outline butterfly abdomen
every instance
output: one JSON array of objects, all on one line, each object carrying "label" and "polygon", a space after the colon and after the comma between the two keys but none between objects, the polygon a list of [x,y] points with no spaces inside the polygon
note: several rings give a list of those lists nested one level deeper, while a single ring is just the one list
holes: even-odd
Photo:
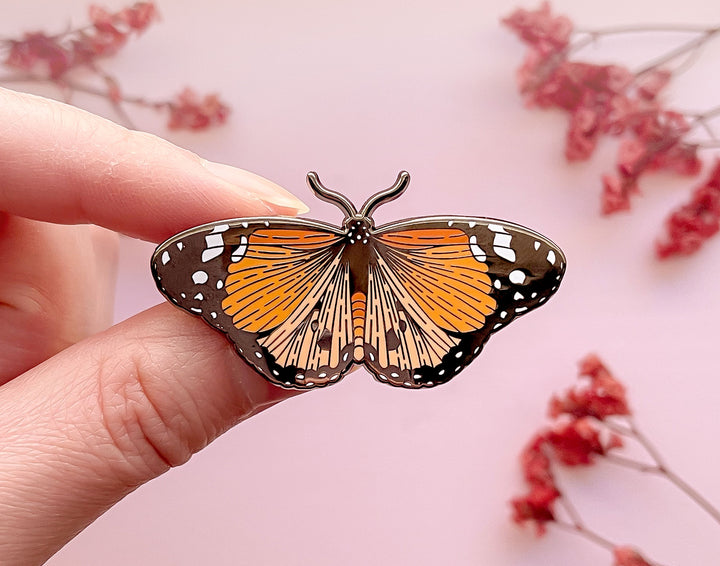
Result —
[{"label": "butterfly abdomen", "polygon": [[353,334],[353,357],[356,362],[361,362],[364,357],[364,330],[366,307],[366,295],[361,292],[356,292],[352,295],[351,302]]}]

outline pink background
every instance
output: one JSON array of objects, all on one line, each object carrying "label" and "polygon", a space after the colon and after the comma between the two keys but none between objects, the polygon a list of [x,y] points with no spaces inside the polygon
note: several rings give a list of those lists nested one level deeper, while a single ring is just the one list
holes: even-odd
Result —
[{"label": "pink background", "polygon": [[[51,566],[90,565],[367,565],[609,565],[612,561],[605,552],[571,535],[555,531],[541,541],[510,523],[508,499],[524,490],[516,455],[544,419],[547,398],[573,382],[577,360],[590,351],[598,352],[627,384],[640,423],[680,474],[720,505],[718,340],[720,237],[693,258],[656,263],[650,251],[663,219],[696,182],[665,176],[647,178],[634,212],[607,219],[599,217],[599,176],[613,167],[615,143],[603,143],[591,163],[567,166],[562,159],[565,116],[522,108],[513,77],[525,49],[497,23],[515,4],[506,2],[365,0],[361,2],[246,0],[160,1],[163,20],[106,66],[129,92],[164,97],[189,84],[202,91],[218,90],[235,110],[227,128],[200,134],[171,133],[152,114],[134,113],[138,125],[212,159],[240,166],[271,178],[309,202],[312,217],[340,222],[340,211],[313,198],[303,182],[306,171],[316,169],[326,183],[357,202],[392,183],[401,168],[412,173],[411,187],[403,198],[378,210],[377,222],[424,214],[468,214],[506,218],[539,230],[562,245],[570,262],[565,282],[550,304],[493,337],[482,356],[450,384],[427,391],[404,391],[382,386],[360,370],[334,387],[293,398],[235,428],[189,462],[138,490],[102,517],[50,561]],[[636,544],[662,563],[682,565],[718,563],[718,526],[664,481],[600,464],[562,479],[586,521],[613,541]],[[701,24],[720,20],[716,0],[554,2],[584,27],[653,21]],[[117,299],[117,321],[161,301],[148,272],[151,244],[123,239]],[[29,28],[61,29],[69,19],[84,23],[86,0],[4,0],[0,32],[5,37]],[[668,94],[678,107],[701,110],[720,102],[720,46],[717,41]],[[621,40],[596,53],[629,56],[638,62],[667,44]],[[78,98],[81,105],[110,116],[102,103]]]}]

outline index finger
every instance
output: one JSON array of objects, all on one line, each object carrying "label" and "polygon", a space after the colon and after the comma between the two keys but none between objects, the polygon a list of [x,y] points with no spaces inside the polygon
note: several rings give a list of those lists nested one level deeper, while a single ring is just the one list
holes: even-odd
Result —
[{"label": "index finger", "polygon": [[274,183],[252,173],[207,161],[156,136],[127,129],[102,118],[63,103],[0,88],[0,210],[28,218],[66,224],[91,223],[146,240],[159,242],[184,229],[215,220],[238,216],[306,213],[307,208],[301,201]]}]

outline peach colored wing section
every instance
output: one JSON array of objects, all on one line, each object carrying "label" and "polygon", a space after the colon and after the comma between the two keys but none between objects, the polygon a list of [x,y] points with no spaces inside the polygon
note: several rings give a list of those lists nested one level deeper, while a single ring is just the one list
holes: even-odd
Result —
[{"label": "peach colored wing section", "polygon": [[[311,379],[316,383],[322,383],[339,378],[339,370],[344,371],[352,362],[353,335],[348,264],[330,266],[327,284],[324,287],[324,291],[316,300],[313,293],[306,299],[305,304],[268,335],[258,340],[259,344],[267,349],[275,358],[276,363],[284,367],[293,366],[303,369],[301,381]],[[323,375],[322,368],[327,368]]]},{"label": "peach colored wing section", "polygon": [[[378,257],[375,266],[371,266],[368,279],[368,293],[364,335],[366,346],[366,362],[370,367],[382,369],[377,376],[383,381],[396,379],[399,375],[391,375],[395,370],[411,374],[414,369],[424,366],[437,366],[449,349],[458,344],[458,339],[449,335],[435,323],[432,319],[414,299],[382,257]],[[382,373],[383,369],[387,369],[389,373]]]}]

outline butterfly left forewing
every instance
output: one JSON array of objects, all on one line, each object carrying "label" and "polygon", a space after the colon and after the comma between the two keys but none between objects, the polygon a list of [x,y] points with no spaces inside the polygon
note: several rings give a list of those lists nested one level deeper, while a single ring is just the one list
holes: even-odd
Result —
[{"label": "butterfly left forewing", "polygon": [[324,385],[340,379],[351,365],[352,335],[349,292],[349,268],[342,260],[343,232],[330,225],[301,219],[264,219],[260,218],[213,223],[181,233],[159,246],[153,257],[152,268],[158,287],[172,302],[225,333],[240,355],[268,380],[284,387],[307,388]]},{"label": "butterfly left forewing", "polygon": [[373,235],[374,255],[370,260],[368,302],[365,334],[366,350],[365,364],[379,380],[394,385],[413,388],[432,386],[447,381],[470,363],[479,353],[490,335],[517,317],[541,305],[556,291],[565,269],[565,259],[561,250],[551,241],[539,234],[516,224],[490,219],[462,217],[440,217],[408,220],[380,227]]}]

